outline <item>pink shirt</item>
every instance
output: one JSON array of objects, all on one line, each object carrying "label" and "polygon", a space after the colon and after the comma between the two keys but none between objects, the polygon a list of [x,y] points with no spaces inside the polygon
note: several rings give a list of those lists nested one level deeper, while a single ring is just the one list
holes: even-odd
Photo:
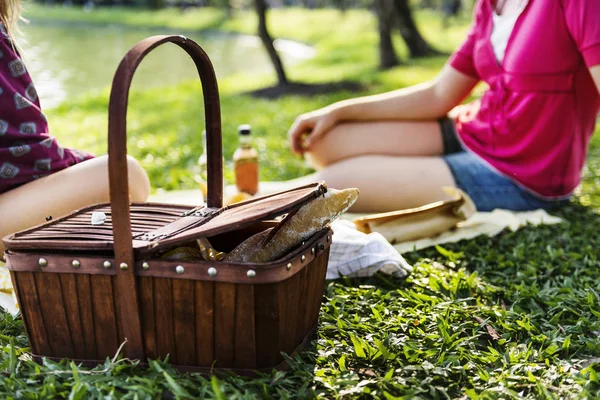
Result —
[{"label": "pink shirt", "polygon": [[47,122],[41,111],[39,99],[25,63],[21,59],[10,40],[3,25],[0,22],[0,194],[39,178],[61,170],[92,157],[88,154],[74,149],[68,149],[61,147],[53,137],[49,135]]},{"label": "pink shirt", "polygon": [[498,171],[540,197],[554,199],[568,196],[580,182],[582,170],[600,106],[600,97],[588,68],[600,63],[600,0],[531,0],[521,14],[510,37],[503,62],[497,62],[491,43],[493,0],[479,0],[476,6],[474,22],[466,40],[451,58],[450,65],[458,71],[486,82],[489,86],[481,100],[472,103],[461,111],[456,120],[457,133],[466,148],[480,157]]}]

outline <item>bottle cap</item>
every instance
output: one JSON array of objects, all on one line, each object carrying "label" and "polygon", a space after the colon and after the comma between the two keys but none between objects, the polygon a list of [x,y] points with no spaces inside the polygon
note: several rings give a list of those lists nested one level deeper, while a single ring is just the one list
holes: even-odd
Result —
[{"label": "bottle cap", "polygon": [[251,126],[247,124],[243,124],[238,127],[238,133],[241,135],[250,135],[251,133]]}]

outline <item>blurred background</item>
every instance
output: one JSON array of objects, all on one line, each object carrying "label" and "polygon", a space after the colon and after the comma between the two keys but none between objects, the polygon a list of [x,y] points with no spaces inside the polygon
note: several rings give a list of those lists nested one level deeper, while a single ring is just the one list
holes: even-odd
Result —
[{"label": "blurred background", "polygon": [[[65,1],[30,1],[26,3],[19,44],[38,90],[52,133],[66,146],[79,148],[98,154],[106,153],[108,95],[114,71],[127,50],[142,38],[157,34],[182,34],[195,40],[205,49],[215,65],[221,93],[226,180],[232,182],[231,157],[237,145],[237,125],[251,123],[256,146],[261,154],[260,169],[261,180],[279,180],[292,178],[312,172],[302,159],[291,155],[287,141],[287,130],[298,115],[346,98],[391,90],[415,84],[435,77],[453,51],[464,39],[470,23],[474,0],[93,0],[69,0]],[[204,125],[201,89],[194,67],[185,53],[175,46],[163,46],[144,60],[134,79],[128,118],[129,152],[140,160],[148,172],[155,191],[197,188],[197,159],[203,152],[201,135]],[[473,95],[481,94],[481,86]]]},{"label": "blurred background", "polygon": [[[36,77],[37,88],[46,107],[52,107],[87,92],[103,88],[110,81],[113,71],[109,66],[116,66],[125,52],[141,38],[181,27],[189,37],[203,45],[210,56],[220,77],[228,76],[238,72],[253,74],[273,71],[281,85],[288,82],[287,69],[315,56],[313,46],[277,37],[270,33],[266,18],[269,9],[283,10],[317,16],[331,10],[338,10],[340,15],[331,15],[328,22],[333,29],[336,23],[343,21],[348,10],[365,13],[364,17],[376,20],[373,28],[378,34],[379,68],[386,69],[399,65],[401,61],[393,45],[393,35],[397,34],[408,48],[410,57],[419,57],[441,55],[434,46],[422,36],[413,14],[428,14],[428,19],[419,22],[424,25],[439,25],[440,30],[446,29],[454,20],[463,23],[470,15],[473,0],[426,0],[410,2],[406,0],[218,0],[140,0],[124,1],[102,0],[38,1],[26,7],[26,13],[35,23],[22,26],[25,40],[23,46],[29,59],[30,69]],[[138,80],[145,87],[173,84],[193,77],[193,70],[185,63],[173,62],[177,57],[178,49],[167,49],[146,61]],[[213,20],[209,26],[202,23],[205,18],[222,18],[221,23],[243,17],[249,12],[254,12],[258,23],[265,19],[261,26],[257,26],[255,34],[236,34],[229,29],[219,30],[218,20]],[[271,24],[286,23],[294,14],[280,15],[276,12],[270,19]],[[194,15],[198,18],[197,24],[192,23]],[[314,29],[309,25],[301,29]]]}]

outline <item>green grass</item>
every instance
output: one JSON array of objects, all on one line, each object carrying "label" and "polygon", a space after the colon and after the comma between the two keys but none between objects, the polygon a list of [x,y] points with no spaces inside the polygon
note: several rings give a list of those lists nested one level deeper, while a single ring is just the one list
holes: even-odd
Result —
[{"label": "green grass", "polygon": [[[177,398],[438,398],[485,399],[508,398],[596,398],[600,396],[600,231],[600,137],[595,134],[582,187],[572,204],[558,213],[566,222],[557,226],[534,227],[409,254],[407,258],[416,268],[405,282],[378,275],[371,279],[331,281],[327,285],[314,349],[293,362],[291,371],[266,375],[255,379],[232,377],[206,379],[196,375],[179,375],[163,361],[144,371],[124,361],[102,365],[90,371],[64,363],[39,366],[27,360],[27,343],[21,322],[0,314],[0,398],[159,398],[166,392]],[[435,75],[444,61],[440,58],[416,61],[384,73],[377,72],[373,20],[365,13],[349,12],[339,24],[336,11],[300,12],[277,12],[276,34],[317,44],[318,57],[290,71],[296,79],[315,80],[354,79],[367,85],[365,92],[381,91],[415,83]],[[142,160],[156,186],[168,189],[194,187],[192,168],[201,150],[198,135],[203,126],[198,84],[186,83],[165,91],[134,91],[129,114],[129,151]],[[308,172],[301,160],[290,156],[284,134],[296,115],[351,95],[342,93],[306,98],[292,96],[273,102],[253,99],[239,92],[271,83],[271,78],[239,75],[221,82],[225,157],[229,159],[235,146],[235,126],[250,122],[255,128],[259,147],[267,152],[261,164],[262,179],[289,178]],[[106,146],[106,115],[107,93],[71,102],[48,112],[50,123],[63,143],[103,153]],[[145,21],[134,14],[84,14],[60,9],[48,17],[123,22]],[[431,20],[430,37],[441,48],[451,49],[464,33],[464,26],[454,28],[447,36],[437,31],[431,16],[424,15],[422,21]],[[250,29],[252,17],[246,14],[233,21],[189,23],[188,29],[223,27],[242,31]],[[147,23],[166,25],[172,22],[165,11]]]}]

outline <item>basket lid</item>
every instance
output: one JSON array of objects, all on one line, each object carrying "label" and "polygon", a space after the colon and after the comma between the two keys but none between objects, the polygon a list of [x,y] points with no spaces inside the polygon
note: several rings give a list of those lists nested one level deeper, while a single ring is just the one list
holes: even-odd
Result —
[{"label": "basket lid", "polygon": [[[293,212],[316,197],[324,194],[327,190],[324,183],[314,183],[308,185],[242,202],[218,209],[214,208],[170,205],[152,203],[132,204],[130,208],[134,251],[139,254],[168,247],[172,247],[200,237],[208,237],[240,229],[258,222]],[[77,211],[67,216],[9,236],[3,240],[9,251],[22,250],[103,251],[113,251],[113,232],[110,205],[102,204]],[[103,225],[91,225],[92,212],[104,212],[108,217]]]},{"label": "basket lid", "polygon": [[326,192],[326,186],[322,183],[315,183],[301,187],[238,203],[219,209],[213,209],[202,206],[188,211],[179,219],[158,229],[133,236],[133,247],[137,250],[150,249],[154,250],[172,246],[201,237],[208,237],[241,229],[254,223],[279,216],[296,210],[308,202]]}]

